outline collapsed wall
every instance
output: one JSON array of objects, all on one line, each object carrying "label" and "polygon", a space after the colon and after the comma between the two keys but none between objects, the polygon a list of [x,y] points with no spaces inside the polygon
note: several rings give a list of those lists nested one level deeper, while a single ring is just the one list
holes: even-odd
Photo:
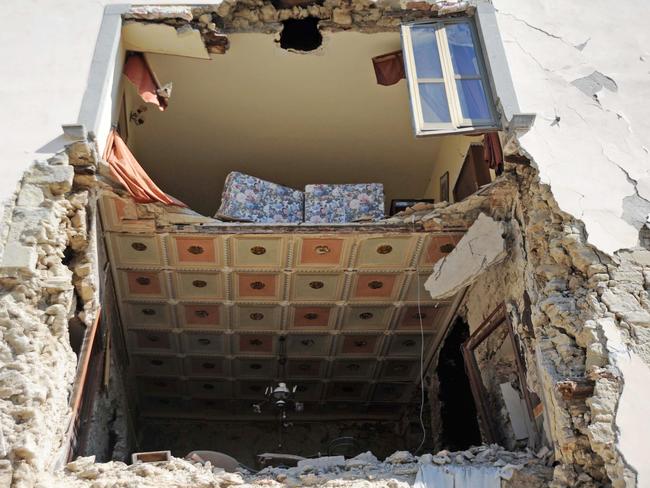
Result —
[{"label": "collapsed wall", "polygon": [[[536,170],[528,165],[508,164],[504,175],[484,193],[457,204],[408,213],[426,229],[433,230],[443,221],[470,226],[482,213],[505,226],[506,257],[496,265],[484,267],[472,276],[461,313],[474,331],[494,308],[506,301],[507,311],[524,350],[528,387],[542,399],[545,431],[554,448],[554,486],[635,486],[643,468],[643,425],[645,420],[631,404],[648,383],[650,306],[646,290],[650,281],[650,260],[645,249],[635,249],[608,256],[589,245],[581,222],[560,210],[548,186],[540,184]],[[71,412],[69,398],[77,364],[68,334],[71,320],[90,328],[99,310],[101,273],[93,224],[95,218],[93,197],[95,146],[82,141],[45,163],[36,164],[24,177],[4,235],[0,299],[0,411],[2,429],[0,437],[0,479],[14,486],[29,486],[65,457]],[[204,38],[232,29],[261,29],[267,23],[277,30],[282,20],[310,15],[332,19],[331,29],[368,21],[367,29],[394,28],[403,20],[396,14],[377,10],[371,5],[362,13],[356,12],[355,2],[342,11],[325,2],[324,6],[279,10],[265,3],[261,8],[223,3],[221,8],[231,24],[218,26],[212,11],[189,11],[192,22],[207,14],[198,24]],[[153,486],[164,480],[163,471],[176,469],[180,461],[175,460],[166,465],[129,469],[117,463],[83,467],[93,473],[109,473],[113,470],[148,477]],[[490,390],[512,372],[507,363],[501,377],[495,374],[494,353],[501,341],[477,351]],[[61,474],[64,483],[73,475],[78,486],[93,483],[73,467]],[[508,430],[503,407],[496,396],[493,405],[503,420],[496,420],[503,432]],[[131,17],[159,21],[151,12],[135,13]],[[184,480],[194,484],[198,478],[185,466],[190,473]]]}]

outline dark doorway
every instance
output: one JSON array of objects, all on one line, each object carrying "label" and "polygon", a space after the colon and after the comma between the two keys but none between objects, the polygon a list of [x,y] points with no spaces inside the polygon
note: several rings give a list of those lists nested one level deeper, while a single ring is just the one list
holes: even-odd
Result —
[{"label": "dark doorway", "polygon": [[469,337],[469,326],[464,320],[457,318],[453,324],[440,352],[437,372],[440,386],[439,393],[439,400],[441,401],[442,441],[443,446],[450,450],[463,450],[473,445],[481,444],[481,439],[474,402],[468,378],[465,371],[461,347],[462,343]]}]

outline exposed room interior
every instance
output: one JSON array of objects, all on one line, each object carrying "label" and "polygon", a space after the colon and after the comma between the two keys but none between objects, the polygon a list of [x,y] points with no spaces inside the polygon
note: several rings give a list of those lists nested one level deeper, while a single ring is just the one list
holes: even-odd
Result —
[{"label": "exposed room interior", "polygon": [[[460,347],[471,331],[457,319],[464,291],[442,300],[432,300],[424,285],[436,262],[453,251],[468,227],[452,224],[429,233],[406,217],[338,226],[268,226],[247,222],[223,222],[214,218],[227,175],[234,170],[302,191],[307,184],[383,183],[385,216],[389,217],[391,200],[427,200],[427,204],[462,200],[490,182],[495,174],[483,162],[483,133],[471,132],[418,138],[414,134],[408,88],[405,79],[389,86],[378,85],[371,58],[401,49],[400,32],[326,32],[318,46],[298,35],[289,49],[281,36],[264,33],[231,33],[227,52],[204,58],[202,51],[174,52],[162,34],[144,35],[152,24],[126,23],[126,51],[145,50],[146,62],[160,84],[174,83],[166,111],[144,103],[133,84],[123,80],[117,130],[153,182],[204,217],[141,220],[148,210],[120,192],[106,192],[99,202],[110,276],[107,287],[117,309],[110,312],[115,335],[110,347],[122,358],[137,450],[170,452],[177,457],[196,449],[224,452],[245,465],[259,468],[262,453],[275,453],[263,462],[280,464],[292,461],[284,456],[344,455],[350,457],[366,451],[385,457],[397,449],[416,452],[445,446],[462,450],[482,441]],[[521,447],[535,436],[512,437],[508,432],[502,439],[510,448]],[[509,380],[507,373],[494,384]]]},{"label": "exposed room interior", "polygon": [[[124,135],[129,146],[148,173],[161,188],[203,215],[213,216],[219,206],[224,181],[229,172],[238,171],[300,190],[309,184],[324,184],[377,182],[383,184],[387,213],[392,199],[431,199],[440,202],[440,178],[448,172],[449,201],[453,201],[453,192],[470,144],[481,144],[482,136],[453,135],[417,138],[413,132],[408,88],[405,79],[391,86],[378,85],[372,63],[372,57],[401,49],[400,32],[339,32],[325,34],[317,50],[305,52],[281,48],[276,35],[257,33],[236,33],[229,35],[230,46],[227,52],[208,60],[176,55],[146,53],[147,60],[161,83],[174,82],[169,107],[163,112],[150,107],[144,113],[137,113],[144,105],[133,85],[125,82],[125,113],[132,116]],[[484,184],[491,178],[488,174],[480,183]],[[182,179],[177,171],[182,167]]]}]

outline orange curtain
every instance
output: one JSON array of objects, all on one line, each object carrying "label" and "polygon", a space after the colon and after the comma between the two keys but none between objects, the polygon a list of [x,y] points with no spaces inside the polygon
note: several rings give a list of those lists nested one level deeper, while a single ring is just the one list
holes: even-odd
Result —
[{"label": "orange curtain", "polygon": [[104,155],[104,159],[108,162],[113,177],[123,185],[138,203],[147,203],[158,202],[168,205],[173,205],[187,207],[184,203],[166,194],[151,180],[129,149],[115,129],[112,129],[109,135]]},{"label": "orange curtain", "polygon": [[167,108],[167,100],[163,97],[159,96],[157,92],[159,86],[153,73],[142,53],[130,53],[125,63],[123,70],[124,75],[137,87],[140,97],[147,103],[151,103],[157,105],[162,112]]}]

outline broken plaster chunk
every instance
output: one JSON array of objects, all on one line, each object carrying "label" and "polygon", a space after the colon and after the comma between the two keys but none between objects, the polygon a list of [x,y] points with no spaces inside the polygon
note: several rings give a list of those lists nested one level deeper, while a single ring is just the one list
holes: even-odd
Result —
[{"label": "broken plaster chunk", "polygon": [[491,266],[504,260],[507,254],[506,242],[503,236],[506,232],[506,226],[504,222],[497,221],[484,214],[480,214],[452,252],[437,262],[431,275],[427,280],[424,286],[434,299],[447,298],[453,296],[459,291],[472,283]]},{"label": "broken plaster chunk", "polygon": [[125,16],[125,18],[139,19],[144,20],[160,20],[177,18],[185,20],[189,22],[193,19],[192,11],[190,7],[176,6],[140,6],[138,7],[132,7],[129,12]]},{"label": "broken plaster chunk", "polygon": [[395,464],[401,464],[414,462],[416,459],[410,452],[406,451],[397,451],[385,459],[384,463]]},{"label": "broken plaster chunk", "polygon": [[297,467],[304,470],[311,469],[327,469],[339,466],[345,466],[345,458],[342,456],[326,456],[324,457],[301,460],[297,462]]},{"label": "broken plaster chunk", "polygon": [[344,9],[339,8],[335,8],[333,11],[332,18],[333,22],[337,24],[342,25],[348,26],[352,24],[352,17],[349,11]]}]

